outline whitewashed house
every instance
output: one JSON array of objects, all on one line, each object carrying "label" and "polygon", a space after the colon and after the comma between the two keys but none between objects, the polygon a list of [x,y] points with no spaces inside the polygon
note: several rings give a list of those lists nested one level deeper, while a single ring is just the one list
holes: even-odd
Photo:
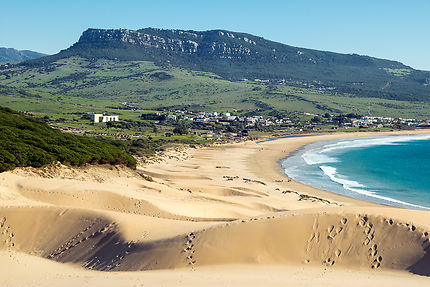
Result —
[{"label": "whitewashed house", "polygon": [[99,114],[91,113],[87,115],[88,118],[95,123],[104,122],[118,121],[119,119],[119,117],[117,116],[110,116],[102,114]]}]

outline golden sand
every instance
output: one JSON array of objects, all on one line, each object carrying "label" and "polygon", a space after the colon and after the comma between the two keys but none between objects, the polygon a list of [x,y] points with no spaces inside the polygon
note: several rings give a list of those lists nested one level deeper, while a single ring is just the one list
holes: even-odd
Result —
[{"label": "golden sand", "polygon": [[1,286],[234,286],[287,286],[311,286],[325,284],[329,286],[377,286],[424,286],[430,283],[430,257],[429,252],[430,213],[378,205],[374,203],[356,200],[313,188],[287,179],[278,168],[277,161],[299,147],[314,141],[363,136],[380,136],[384,133],[348,133],[284,139],[259,143],[249,142],[196,149],[185,149],[168,152],[162,160],[141,166],[135,171],[120,167],[105,166],[76,168],[61,166],[38,169],[22,168],[0,174],[0,270]]}]

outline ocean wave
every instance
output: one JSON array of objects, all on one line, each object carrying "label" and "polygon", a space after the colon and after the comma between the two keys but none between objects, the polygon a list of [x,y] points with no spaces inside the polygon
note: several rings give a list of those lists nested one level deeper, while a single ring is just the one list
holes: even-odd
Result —
[{"label": "ocean wave", "polygon": [[394,136],[383,137],[371,138],[362,138],[350,140],[345,140],[337,142],[336,143],[323,146],[320,151],[321,153],[325,153],[345,149],[350,149],[366,147],[382,145],[397,145],[406,142],[421,140],[426,140],[430,139],[430,134],[426,134],[422,135],[416,135]]},{"label": "ocean wave", "polygon": [[335,143],[325,145],[321,147],[305,151],[301,156],[308,165],[315,165],[320,164],[337,162],[338,161],[335,155],[338,152],[347,149],[353,149],[369,147],[373,146],[392,145],[398,145],[402,143],[407,142],[421,140],[426,140],[430,139],[430,134],[426,134],[422,135],[416,135],[394,136],[371,138],[361,138],[349,140],[345,140],[339,141]]},{"label": "ocean wave", "polygon": [[370,197],[376,198],[380,200],[387,201],[391,203],[395,203],[402,206],[407,206],[416,208],[430,210],[430,208],[406,202],[392,198],[384,196],[379,195],[374,192],[369,191],[363,188],[367,186],[365,186],[356,181],[346,179],[339,177],[339,175],[336,168],[330,166],[326,166],[322,165],[323,166],[319,166],[323,173],[329,177],[332,181],[337,183],[341,185],[344,189],[364,195]]},{"label": "ocean wave", "polygon": [[315,150],[311,150],[307,152],[305,152],[302,156],[303,160],[309,165],[313,165],[325,163],[330,163],[337,162],[337,159],[333,157],[328,156],[319,152],[320,151]]}]

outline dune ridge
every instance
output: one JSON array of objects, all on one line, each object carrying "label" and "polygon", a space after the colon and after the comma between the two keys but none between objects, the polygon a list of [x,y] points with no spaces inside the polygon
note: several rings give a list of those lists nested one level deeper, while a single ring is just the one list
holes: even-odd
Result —
[{"label": "dune ridge", "polygon": [[125,240],[118,225],[114,220],[97,213],[47,207],[37,208],[4,208],[0,210],[1,248],[23,252],[61,262],[76,263],[85,268],[103,271],[127,271],[165,269],[219,264],[307,264],[331,266],[336,265],[359,268],[407,270],[422,275],[430,275],[429,233],[428,229],[395,219],[372,215],[344,213],[343,207],[327,212],[317,212],[309,210],[297,213],[288,212],[284,214],[244,219],[151,242],[138,242]]},{"label": "dune ridge", "polygon": [[[178,274],[168,270],[190,270],[204,274],[210,270],[227,270],[233,265],[249,270],[250,266],[267,266],[261,270],[272,270],[270,266],[324,270],[344,275],[345,270],[373,273],[382,270],[380,277],[389,282],[391,271],[419,286],[423,279],[415,275],[430,276],[430,214],[426,211],[400,209],[352,199],[312,188],[288,179],[278,169],[277,160],[304,144],[318,140],[357,136],[362,134],[339,134],[283,139],[261,143],[249,142],[196,149],[175,149],[153,162],[140,166],[134,171],[124,167],[100,166],[88,166],[77,168],[60,165],[54,165],[39,169],[23,168],[0,174],[0,252],[0,260],[14,266],[14,260],[32,261],[25,255],[81,268],[65,271],[99,278],[90,270],[118,272],[128,271],[126,276],[147,276],[148,270]],[[12,286],[28,286],[17,280]],[[3,268],[0,273],[7,278],[8,270]],[[129,271],[146,271],[140,275],[135,274]]]}]

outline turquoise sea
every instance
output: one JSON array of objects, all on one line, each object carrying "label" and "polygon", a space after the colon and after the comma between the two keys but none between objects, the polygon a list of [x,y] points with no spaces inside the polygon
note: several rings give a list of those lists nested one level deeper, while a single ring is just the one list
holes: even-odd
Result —
[{"label": "turquoise sea", "polygon": [[325,190],[351,197],[384,204],[414,209],[430,209],[430,134],[424,135],[395,136],[368,138],[357,138],[326,142],[317,142],[304,147],[279,162],[286,175],[300,182]]}]

